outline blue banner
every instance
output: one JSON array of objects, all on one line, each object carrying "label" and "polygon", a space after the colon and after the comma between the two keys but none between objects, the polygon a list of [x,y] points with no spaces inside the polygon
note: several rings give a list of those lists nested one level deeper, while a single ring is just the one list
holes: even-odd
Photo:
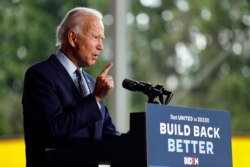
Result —
[{"label": "blue banner", "polygon": [[148,103],[147,106],[146,116],[147,148],[147,158],[149,167],[186,167],[190,166],[205,167],[232,167],[231,135],[230,124],[230,112],[197,108],[191,108],[171,106],[152,104]]}]

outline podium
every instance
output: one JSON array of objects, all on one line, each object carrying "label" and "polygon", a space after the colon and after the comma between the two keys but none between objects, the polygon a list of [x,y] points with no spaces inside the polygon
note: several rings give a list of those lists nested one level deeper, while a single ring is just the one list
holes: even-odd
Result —
[{"label": "podium", "polygon": [[91,166],[96,167],[100,164],[108,164],[112,167],[185,167],[189,166],[208,167],[232,167],[231,137],[230,130],[230,114],[229,112],[206,109],[171,106],[146,103],[146,112],[134,113],[130,113],[130,129],[128,133],[124,134],[120,137],[107,140],[97,143],[93,143],[83,144],[72,147],[53,150],[46,152],[46,158],[47,166],[57,166],[63,167],[69,166],[73,167],[84,166]]},{"label": "podium", "polygon": [[146,120],[147,148],[147,161],[148,167],[185,167],[189,166],[208,167],[232,167],[231,135],[230,120],[230,113],[228,112],[215,110],[196,108],[191,108],[171,106],[166,106],[151,104],[147,104]]},{"label": "podium", "polygon": [[58,148],[54,150],[49,150],[45,152],[45,166],[48,167],[97,167],[101,164],[106,164],[112,167],[147,167],[146,152],[146,147],[145,116],[145,112],[139,112],[137,113],[130,113],[130,130],[125,134],[123,134],[119,137],[111,138],[100,142],[90,143],[78,143],[77,145],[68,147]]}]

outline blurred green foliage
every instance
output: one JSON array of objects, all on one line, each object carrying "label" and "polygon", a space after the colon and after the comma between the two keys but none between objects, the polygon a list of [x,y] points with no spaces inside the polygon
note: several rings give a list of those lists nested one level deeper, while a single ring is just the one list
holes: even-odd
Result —
[{"label": "blurred green foliage", "polygon": [[[227,110],[231,112],[233,132],[250,132],[250,91],[248,87],[250,83],[250,28],[250,14],[248,1],[226,0],[217,1],[213,0],[189,0],[154,0],[150,1],[142,0],[129,1],[128,16],[129,44],[128,48],[129,66],[133,79],[149,81],[154,84],[161,83],[175,94],[170,104]],[[0,135],[9,135],[22,134],[22,108],[21,101],[24,73],[29,66],[48,57],[57,50],[55,46],[55,29],[67,11],[76,6],[88,6],[99,9],[105,16],[111,14],[112,0],[105,1],[93,0],[84,1],[74,0],[35,0],[0,0],[0,125]],[[134,93],[131,100],[132,104],[132,111],[139,111],[144,110],[144,104],[147,99],[143,95]],[[96,76],[104,66],[102,62],[107,60],[104,54],[97,63],[97,68],[87,69]],[[110,25],[106,25],[106,36],[111,35]],[[110,43],[109,38],[104,47],[109,48]]]},{"label": "blurred green foliage", "polygon": [[[250,36],[249,32],[250,28],[250,6],[247,1],[227,0],[216,1],[206,0],[201,1],[195,0],[190,1],[186,0],[163,1],[159,0],[151,1],[142,0],[138,1],[131,1],[131,11],[135,20],[131,27],[133,34],[131,37],[131,53],[130,57],[133,77],[138,80],[144,80],[149,81],[154,84],[161,83],[175,94],[169,104],[176,105],[217,109],[226,110],[231,112],[233,133],[245,133],[250,131],[250,90],[248,87],[250,79]],[[136,110],[143,110],[145,98],[139,94],[135,94],[132,101]]]}]

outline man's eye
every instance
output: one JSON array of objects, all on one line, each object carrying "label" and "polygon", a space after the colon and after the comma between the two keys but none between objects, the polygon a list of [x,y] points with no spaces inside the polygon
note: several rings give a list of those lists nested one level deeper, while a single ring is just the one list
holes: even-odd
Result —
[{"label": "man's eye", "polygon": [[96,35],[92,36],[96,39],[99,39],[99,36],[94,36]]},{"label": "man's eye", "polygon": [[99,35],[92,35],[93,39],[98,40],[103,40],[103,37]]}]

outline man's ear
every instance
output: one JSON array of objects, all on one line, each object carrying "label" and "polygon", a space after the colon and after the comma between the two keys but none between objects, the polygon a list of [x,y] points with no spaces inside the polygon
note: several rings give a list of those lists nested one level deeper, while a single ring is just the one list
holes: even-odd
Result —
[{"label": "man's ear", "polygon": [[68,41],[71,46],[74,47],[76,46],[77,36],[75,32],[71,30],[69,30],[68,33]]}]

